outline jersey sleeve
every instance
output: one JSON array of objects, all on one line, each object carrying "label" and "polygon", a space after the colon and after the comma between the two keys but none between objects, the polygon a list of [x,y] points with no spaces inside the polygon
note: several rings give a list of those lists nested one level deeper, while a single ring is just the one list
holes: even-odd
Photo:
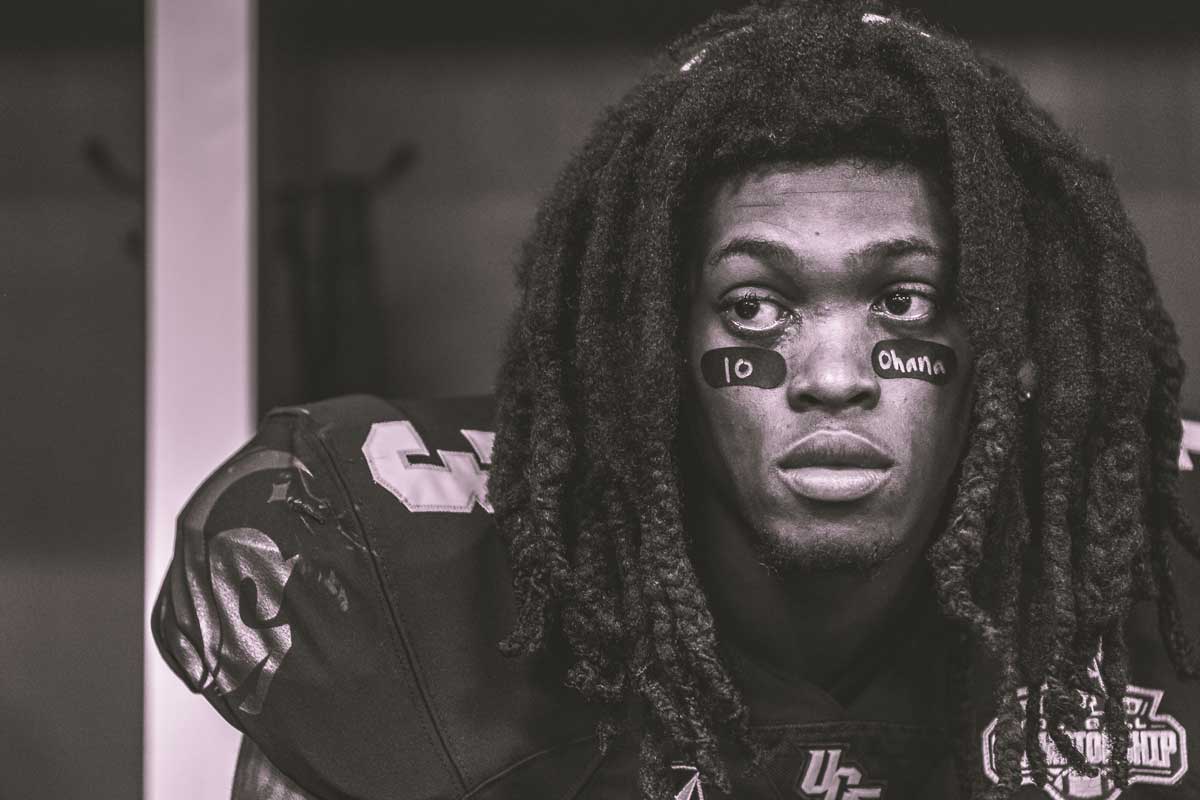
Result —
[{"label": "jersey sleeve", "polygon": [[300,787],[293,781],[279,771],[250,739],[243,737],[238,756],[231,795],[231,800],[320,800]]},{"label": "jersey sleeve", "polygon": [[392,624],[373,558],[335,462],[313,431],[313,422],[301,408],[270,414],[255,438],[214,473],[195,494],[179,516],[174,555],[153,611],[151,625],[160,652],[177,676],[247,736],[258,754],[301,790],[326,800],[345,798],[434,798],[459,796],[461,786],[436,732],[411,659]]}]

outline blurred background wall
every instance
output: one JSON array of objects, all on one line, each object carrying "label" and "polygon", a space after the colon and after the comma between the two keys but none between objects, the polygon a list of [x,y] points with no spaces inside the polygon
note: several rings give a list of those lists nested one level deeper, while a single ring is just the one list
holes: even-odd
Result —
[{"label": "blurred background wall", "polygon": [[0,31],[0,501],[0,798],[132,798],[140,793],[142,701],[142,566],[144,286],[140,234],[143,225],[140,195],[144,153],[144,84],[141,6],[111,1],[97,6],[17,8],[7,3]]},{"label": "blurred background wall", "polygon": [[[652,45],[706,15],[718,2],[605,3],[522,0],[482,7],[363,0],[352,7],[326,0],[260,0],[258,7],[257,270],[246,282],[257,282],[257,411],[346,391],[423,395],[490,391],[512,297],[511,267],[538,203],[597,115],[647,69]],[[146,16],[139,1],[49,0],[21,6],[0,29],[0,392],[4,454],[0,501],[0,800],[35,797],[130,798],[141,793],[145,331],[141,185],[146,148]],[[1110,161],[1181,333],[1187,362],[1200,366],[1200,225],[1200,49],[1195,22],[1165,2],[1141,4],[1137,15],[1081,2],[944,3],[921,6],[1011,67],[1064,125]],[[217,776],[229,774],[233,763],[196,740],[171,757],[204,763]],[[1200,413],[1200,383],[1194,370],[1183,391],[1193,417]],[[150,532],[169,543],[172,530]]]}]

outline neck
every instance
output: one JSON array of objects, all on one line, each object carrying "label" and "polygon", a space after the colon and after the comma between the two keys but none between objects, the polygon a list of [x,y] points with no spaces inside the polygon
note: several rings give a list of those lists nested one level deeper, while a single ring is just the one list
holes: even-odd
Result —
[{"label": "neck", "polygon": [[740,519],[720,500],[707,500],[690,515],[697,568],[723,640],[776,673],[827,688],[878,639],[902,618],[928,586],[928,575],[919,545],[894,554],[869,572],[857,570],[777,570],[764,565]]}]

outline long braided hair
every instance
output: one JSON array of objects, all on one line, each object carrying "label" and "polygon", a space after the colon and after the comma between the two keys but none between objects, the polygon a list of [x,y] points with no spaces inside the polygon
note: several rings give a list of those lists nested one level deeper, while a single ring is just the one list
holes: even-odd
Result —
[{"label": "long braided hair", "polygon": [[[1057,749],[1081,772],[1091,770],[1065,731],[1082,723],[1077,689],[1101,695],[1115,778],[1126,780],[1128,735],[1121,705],[1128,669],[1122,629],[1134,599],[1156,598],[1165,648],[1181,674],[1200,676],[1200,663],[1181,622],[1168,552],[1172,539],[1200,559],[1200,540],[1185,521],[1177,491],[1181,365],[1175,331],[1152,284],[1142,247],[1118,199],[1109,170],[1058,129],[1011,77],[948,35],[870,4],[788,1],[716,16],[674,45],[674,63],[649,75],[599,122],[544,204],[517,270],[521,294],[499,380],[499,425],[490,488],[500,530],[509,549],[519,615],[504,651],[520,655],[560,641],[570,656],[566,683],[614,712],[599,730],[604,742],[630,707],[641,724],[640,785],[645,797],[663,796],[672,759],[686,759],[718,786],[729,786],[720,744],[731,739],[754,750],[746,707],[719,650],[713,622],[689,554],[681,480],[682,327],[687,289],[686,237],[697,196],[712,179],[771,162],[858,158],[920,164],[948,187],[958,246],[955,300],[976,357],[971,432],[947,520],[927,552],[941,609],[965,647],[983,646],[999,664],[997,747],[1000,797],[1020,786],[1023,750],[1039,782],[1047,780],[1038,710]],[[970,760],[969,722],[959,713],[959,762]],[[1022,403],[1022,372],[1037,375],[1036,398]],[[1016,697],[1019,684],[1031,687],[1024,709]],[[1100,651],[1100,686],[1088,673]]]}]

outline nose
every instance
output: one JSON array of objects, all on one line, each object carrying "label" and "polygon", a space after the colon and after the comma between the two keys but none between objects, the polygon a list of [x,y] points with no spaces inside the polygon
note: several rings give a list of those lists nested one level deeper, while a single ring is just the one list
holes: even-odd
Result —
[{"label": "nose", "polygon": [[790,360],[787,394],[789,405],[796,410],[818,407],[835,410],[851,407],[874,408],[880,399],[880,383],[870,366],[870,347],[863,344],[858,336],[836,325],[821,325],[810,331],[809,344],[805,352]]}]

